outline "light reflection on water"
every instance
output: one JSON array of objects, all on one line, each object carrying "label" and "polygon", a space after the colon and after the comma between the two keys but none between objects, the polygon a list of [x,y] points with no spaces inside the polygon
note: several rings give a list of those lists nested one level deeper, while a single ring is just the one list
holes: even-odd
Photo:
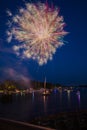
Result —
[{"label": "light reflection on water", "polygon": [[86,103],[87,95],[87,89],[85,88],[81,88],[79,89],[75,88],[69,89],[71,88],[60,88],[55,91],[55,90],[48,96],[43,96],[41,95],[43,94],[34,92],[29,94],[22,94],[7,95],[1,96],[0,94],[0,117],[4,117],[13,119],[25,121],[31,119],[33,119],[35,117],[39,117],[48,115],[53,114],[60,113],[58,112],[75,111],[85,109],[87,109],[87,101]]}]

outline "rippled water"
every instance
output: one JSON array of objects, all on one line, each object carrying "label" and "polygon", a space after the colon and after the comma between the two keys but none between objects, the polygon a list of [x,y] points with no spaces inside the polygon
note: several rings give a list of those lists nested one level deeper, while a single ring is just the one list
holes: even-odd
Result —
[{"label": "rippled water", "polygon": [[67,88],[68,89],[61,88],[57,90],[55,90],[48,96],[42,96],[42,94],[38,92],[32,92],[34,93],[19,95],[21,94],[7,95],[0,95],[0,117],[4,117],[18,120],[25,121],[33,119],[34,117],[38,117],[45,116],[62,112],[71,111],[76,111],[86,109],[87,111],[87,88],[75,88],[71,89],[71,90]]}]

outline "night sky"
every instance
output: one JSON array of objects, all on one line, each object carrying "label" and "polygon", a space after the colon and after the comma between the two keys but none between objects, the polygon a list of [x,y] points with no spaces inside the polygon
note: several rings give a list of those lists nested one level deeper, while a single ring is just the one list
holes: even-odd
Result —
[{"label": "night sky", "polygon": [[[86,85],[87,83],[87,0],[48,0],[49,5],[53,2],[54,6],[60,7],[60,13],[64,18],[64,20],[67,25],[64,29],[66,31],[70,33],[68,35],[64,37],[64,41],[66,41],[62,47],[58,48],[56,52],[53,56],[53,60],[52,61],[48,61],[46,65],[40,66],[39,66],[37,62],[32,60],[33,59],[20,59],[22,58],[16,56],[11,47],[11,43],[7,43],[6,40],[6,31],[8,28],[6,24],[8,20],[7,14],[6,11],[8,8],[13,14],[17,14],[17,9],[24,6],[24,4],[23,0],[0,0],[0,80],[7,79],[25,80],[27,82],[31,79],[33,80],[44,81],[44,80],[46,76],[47,82],[55,83],[59,83],[63,85]],[[30,0],[35,3],[38,0],[32,1],[34,0]]]}]

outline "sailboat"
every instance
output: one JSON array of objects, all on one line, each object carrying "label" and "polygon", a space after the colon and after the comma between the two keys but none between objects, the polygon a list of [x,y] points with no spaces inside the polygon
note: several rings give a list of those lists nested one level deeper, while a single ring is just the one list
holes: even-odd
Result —
[{"label": "sailboat", "polygon": [[50,92],[47,88],[46,90],[46,77],[45,79],[44,86],[44,90],[42,94],[43,95],[45,96],[50,94]]}]

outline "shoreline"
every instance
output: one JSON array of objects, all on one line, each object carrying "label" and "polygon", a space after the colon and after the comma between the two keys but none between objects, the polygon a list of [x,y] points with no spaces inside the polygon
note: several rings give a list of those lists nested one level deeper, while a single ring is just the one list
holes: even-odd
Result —
[{"label": "shoreline", "polygon": [[35,119],[26,121],[18,121],[4,118],[0,118],[0,130],[25,130],[25,129],[27,130],[31,129],[29,130],[74,130],[72,129],[77,130],[77,129],[79,130],[83,130],[87,129],[87,110],[78,110],[74,112],[63,112],[56,114],[51,115],[43,117],[36,117]]},{"label": "shoreline", "polygon": [[62,112],[58,114],[52,115],[49,116],[36,118],[36,119],[31,121],[30,123],[37,125],[45,126],[46,128],[46,126],[57,130],[59,129],[60,130],[78,130],[76,129],[81,130],[86,130],[87,128],[87,110],[78,110],[74,112]]},{"label": "shoreline", "polygon": [[24,122],[12,120],[3,118],[0,118],[0,130],[56,130],[54,129],[53,129],[46,127],[41,126],[32,124],[25,122],[27,123]]}]

